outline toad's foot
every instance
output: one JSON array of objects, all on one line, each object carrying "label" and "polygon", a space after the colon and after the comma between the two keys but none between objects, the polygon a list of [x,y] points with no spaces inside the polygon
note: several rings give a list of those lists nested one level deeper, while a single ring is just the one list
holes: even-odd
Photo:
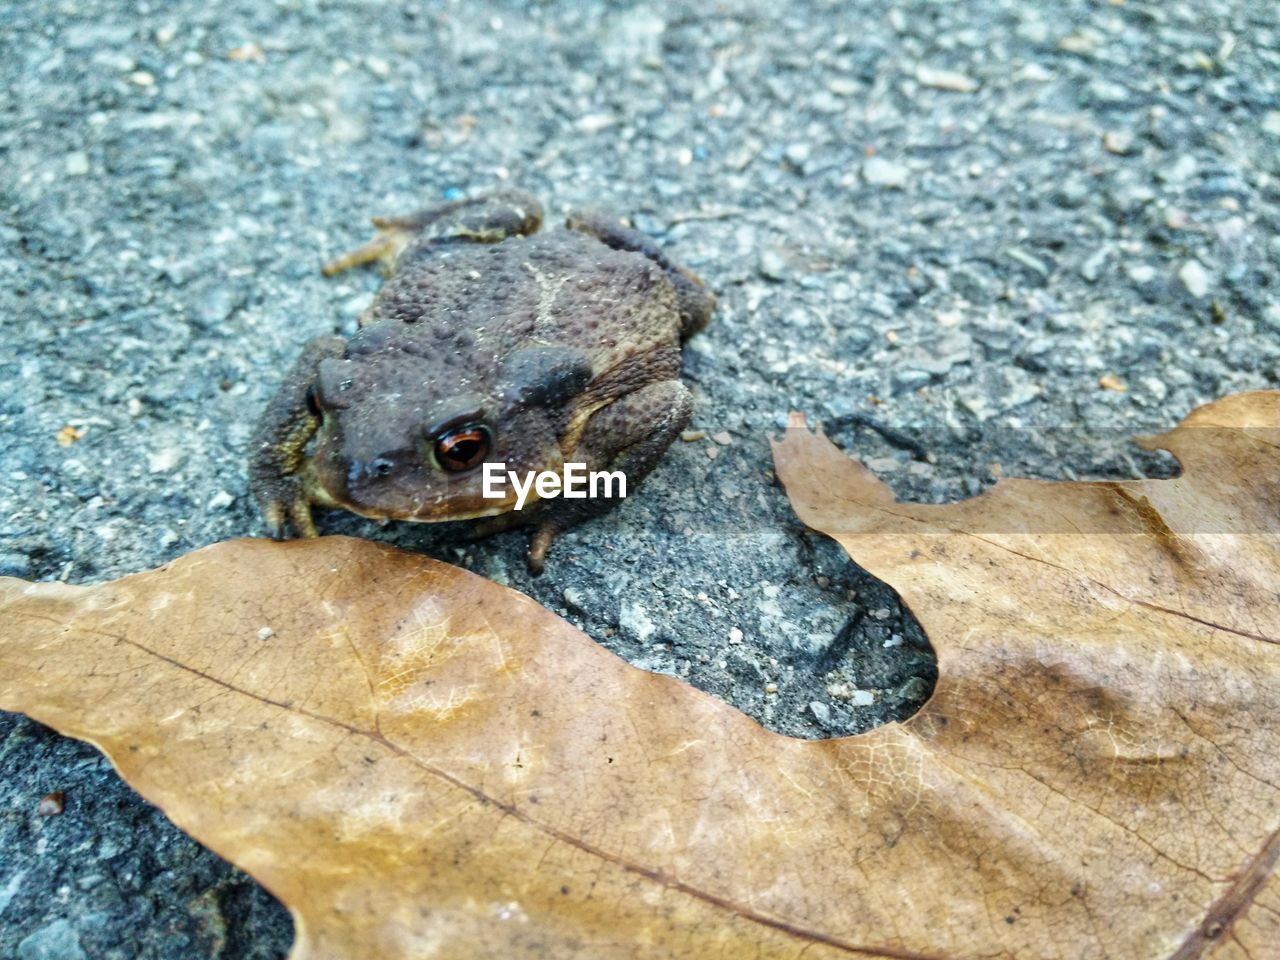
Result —
[{"label": "toad's foot", "polygon": [[297,537],[305,539],[317,538],[318,534],[311,512],[311,503],[296,483],[282,484],[280,488],[267,492],[269,499],[259,494],[265,523],[272,539],[279,541],[290,539],[290,528]]},{"label": "toad's foot", "polygon": [[378,232],[372,240],[327,262],[322,268],[322,275],[329,277],[352,268],[376,261],[380,262],[380,271],[385,277],[390,275],[401,252],[416,237],[416,231],[397,225],[397,221],[386,218],[372,218]]},{"label": "toad's foot", "polygon": [[398,258],[411,243],[466,242],[495,243],[513,236],[532,234],[539,229],[543,218],[543,209],[535,198],[519,190],[507,190],[472,199],[465,199],[430,207],[404,217],[375,217],[372,222],[379,232],[370,242],[325,264],[321,271],[326,276],[378,260],[384,275],[392,275]]}]

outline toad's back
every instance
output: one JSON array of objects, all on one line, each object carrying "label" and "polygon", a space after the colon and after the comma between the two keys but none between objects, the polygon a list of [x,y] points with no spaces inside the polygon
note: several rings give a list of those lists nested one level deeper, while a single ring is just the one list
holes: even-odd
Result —
[{"label": "toad's back", "polygon": [[678,349],[680,324],[674,288],[661,268],[640,253],[610,248],[592,236],[570,231],[509,238],[496,244],[430,241],[405,250],[365,321],[412,353],[449,351],[485,366],[522,347],[535,343],[572,345],[589,358],[597,375],[634,356],[665,348]]}]

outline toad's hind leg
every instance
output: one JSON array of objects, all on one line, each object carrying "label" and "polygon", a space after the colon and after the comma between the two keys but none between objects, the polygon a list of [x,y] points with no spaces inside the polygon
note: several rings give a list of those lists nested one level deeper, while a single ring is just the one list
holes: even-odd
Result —
[{"label": "toad's hind leg", "polygon": [[678,379],[653,383],[616,401],[592,415],[571,457],[572,461],[583,463],[588,474],[596,472],[621,473],[625,479],[618,486],[616,477],[598,487],[598,492],[613,491],[607,496],[572,499],[563,497],[538,503],[540,509],[530,521],[535,524],[528,560],[529,569],[536,574],[542,571],[547,550],[557,534],[617,506],[621,492],[630,495],[655,466],[670,445],[687,425],[692,414],[692,398],[687,388]]},{"label": "toad's hind leg", "polygon": [[716,300],[696,274],[671,260],[652,238],[634,229],[624,226],[614,218],[594,209],[572,212],[566,220],[566,227],[595,237],[611,248],[637,252],[652,260],[664,269],[675,288],[681,321],[681,337],[686,338],[702,329],[707,323],[715,308]]},{"label": "toad's hind leg", "polygon": [[630,495],[688,423],[692,412],[692,399],[688,390],[679,380],[658,381],[620,399],[592,415],[568,461],[585,465],[586,473],[620,471],[625,478],[625,488],[618,485],[616,476],[596,483],[597,492],[608,494],[600,497],[563,497],[539,501],[519,512],[513,511],[483,520],[471,530],[473,540],[527,524],[534,527],[527,564],[534,575],[542,573],[547,551],[556,535],[617,505],[621,495]]},{"label": "toad's hind leg", "polygon": [[327,277],[350,268],[376,261],[380,261],[384,275],[391,275],[400,256],[408,246],[453,241],[493,243],[515,235],[526,235],[536,232],[542,223],[543,211],[537,200],[523,191],[508,190],[430,207],[404,217],[375,217],[372,221],[378,232],[371,241],[325,264],[321,271]]}]

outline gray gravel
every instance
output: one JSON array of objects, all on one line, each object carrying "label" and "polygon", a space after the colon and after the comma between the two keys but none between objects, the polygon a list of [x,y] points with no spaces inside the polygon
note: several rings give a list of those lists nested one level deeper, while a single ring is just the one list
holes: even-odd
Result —
[{"label": "gray gravel", "polygon": [[[1166,428],[1193,406],[1229,391],[1275,386],[1280,348],[1280,7],[1249,1],[1028,4],[1004,0],[654,6],[268,2],[17,3],[0,5],[0,396],[0,574],[93,582],[157,565],[207,543],[261,531],[246,489],[244,454],[251,424],[304,338],[351,327],[379,281],[372,271],[323,280],[319,263],[367,235],[367,217],[512,183],[534,190],[556,212],[591,203],[627,214],[719,292],[721,311],[685,353],[702,439],[676,445],[642,491],[621,509],[562,538],[541,580],[525,574],[523,533],[468,545],[451,529],[397,528],[330,516],[325,529],[380,538],[445,558],[528,592],[637,665],[686,678],[787,735],[850,734],[913,711],[932,687],[932,656],[893,595],[796,522],[771,472],[766,438],[799,408],[908,497],[940,501],[975,493],[1000,473],[1050,477],[1160,475],[1170,464],[1130,449],[1125,437]],[[0,958],[281,957],[291,938],[286,913],[254,883],[189,840],[120,783],[97,753],[19,717],[0,715]],[[41,796],[64,790],[65,813],[37,816]]]}]

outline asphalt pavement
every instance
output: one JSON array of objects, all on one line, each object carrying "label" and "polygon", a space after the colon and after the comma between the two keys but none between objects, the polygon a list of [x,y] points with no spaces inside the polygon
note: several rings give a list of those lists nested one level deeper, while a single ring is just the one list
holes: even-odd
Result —
[{"label": "asphalt pavement", "polygon": [[[1174,465],[1128,444],[1226,392],[1276,386],[1280,356],[1280,7],[1271,2],[885,2],[704,4],[269,2],[14,2],[0,10],[0,575],[88,584],[156,566],[207,543],[264,532],[246,488],[245,458],[252,424],[307,337],[348,332],[380,283],[374,270],[322,278],[320,264],[368,235],[368,217],[512,185],[536,192],[556,220],[575,207],[602,206],[625,216],[708,282],[721,306],[684,352],[695,428],[623,507],[562,537],[540,579],[527,575],[522,532],[470,544],[456,531],[323,516],[323,530],[374,537],[443,558],[531,594],[631,662],[711,690],[780,734],[838,737],[910,715],[929,694],[936,672],[926,639],[893,594],[796,521],[772,473],[767,442],[798,409],[907,497],[940,502],[977,493],[1001,474],[1057,478],[1168,475]],[[251,880],[190,840],[122,784],[96,752],[15,715],[0,715],[0,957],[39,960],[282,957],[292,937],[287,913]],[[41,797],[64,792],[63,813],[39,815]]]}]

